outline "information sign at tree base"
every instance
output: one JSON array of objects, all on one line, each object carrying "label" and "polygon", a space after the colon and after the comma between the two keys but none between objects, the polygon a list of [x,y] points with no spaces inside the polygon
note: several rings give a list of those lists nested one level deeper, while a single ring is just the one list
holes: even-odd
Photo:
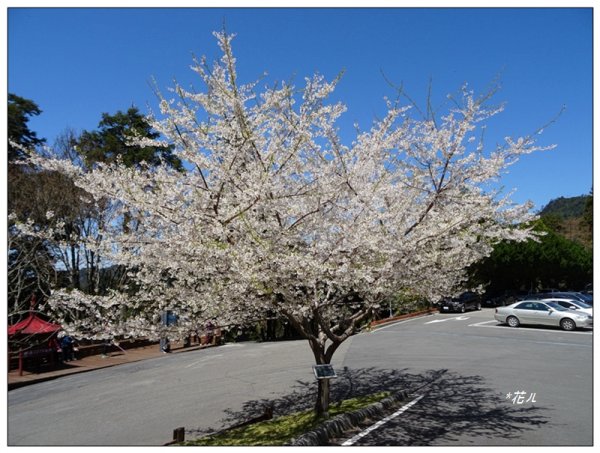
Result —
[{"label": "information sign at tree base", "polygon": [[323,364],[319,365],[313,365],[313,371],[317,379],[327,379],[336,378],[337,376],[334,370],[332,365],[328,364]]}]

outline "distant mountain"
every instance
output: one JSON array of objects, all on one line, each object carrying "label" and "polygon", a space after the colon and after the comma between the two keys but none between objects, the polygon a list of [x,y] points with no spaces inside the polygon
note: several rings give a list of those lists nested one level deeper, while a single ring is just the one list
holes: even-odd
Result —
[{"label": "distant mountain", "polygon": [[568,239],[576,241],[589,248],[593,246],[593,200],[592,195],[584,195],[582,196],[565,198],[561,197],[550,201],[539,213],[545,224],[557,233]]},{"label": "distant mountain", "polygon": [[554,215],[563,219],[578,217],[582,216],[584,214],[586,203],[590,196],[588,195],[584,195],[580,196],[566,198],[562,197],[552,200],[540,211],[540,215],[543,216]]}]

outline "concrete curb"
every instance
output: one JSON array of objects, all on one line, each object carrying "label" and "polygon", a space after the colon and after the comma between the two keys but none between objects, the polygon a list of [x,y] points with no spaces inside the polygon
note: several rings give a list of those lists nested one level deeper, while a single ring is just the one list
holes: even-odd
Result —
[{"label": "concrete curb", "polygon": [[325,422],[314,430],[308,432],[291,441],[287,446],[325,446],[329,445],[331,439],[342,437],[348,431],[357,428],[362,422],[368,418],[380,418],[397,406],[408,399],[408,395],[406,391],[400,391],[384,399],[365,408],[352,412],[337,416],[332,419]]},{"label": "concrete curb", "polygon": [[407,314],[375,321],[373,321],[369,324],[368,328],[374,330],[380,327],[384,326],[412,318],[426,316],[434,314],[439,313],[439,310],[435,309],[426,310]]},{"label": "concrete curb", "polygon": [[69,376],[86,373],[93,371],[96,371],[101,369],[110,368],[128,363],[132,363],[143,360],[146,360],[146,358],[141,358],[139,359],[121,363],[113,363],[115,364],[108,363],[100,367],[81,368],[73,371],[61,374],[51,374],[46,376],[36,377],[35,379],[19,381],[10,383],[8,383],[8,391],[31,385],[54,380]]}]

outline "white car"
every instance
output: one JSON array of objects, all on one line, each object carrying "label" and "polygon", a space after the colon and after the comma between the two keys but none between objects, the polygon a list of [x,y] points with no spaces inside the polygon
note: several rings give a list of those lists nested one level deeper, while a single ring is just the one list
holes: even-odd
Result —
[{"label": "white car", "polygon": [[541,300],[545,302],[554,302],[558,304],[567,309],[571,309],[585,313],[593,317],[593,307],[586,303],[578,300],[563,298],[558,298],[551,297],[542,299]]}]

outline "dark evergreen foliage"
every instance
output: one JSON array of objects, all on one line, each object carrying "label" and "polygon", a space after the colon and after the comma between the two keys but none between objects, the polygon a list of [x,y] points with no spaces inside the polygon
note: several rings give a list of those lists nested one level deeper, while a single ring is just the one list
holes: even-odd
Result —
[{"label": "dark evergreen foliage", "polygon": [[126,166],[136,166],[143,162],[153,166],[159,165],[163,161],[174,168],[179,170],[183,169],[181,161],[172,153],[172,147],[142,147],[129,144],[134,136],[153,139],[159,138],[159,134],[153,131],[143,115],[135,107],[131,107],[126,112],[118,111],[114,116],[104,112],[97,131],[84,131],[81,135],[78,145],[78,151],[83,157],[86,164],[90,167],[97,163],[115,163],[119,157]]},{"label": "dark evergreen foliage", "polygon": [[42,112],[36,103],[31,100],[10,93],[8,94],[7,127],[8,125],[7,133],[9,141],[8,146],[8,162],[24,159],[25,154],[22,150],[10,144],[10,140],[27,148],[32,148],[44,143],[45,139],[38,138],[36,133],[30,130],[28,123],[31,117],[41,114]]},{"label": "dark evergreen foliage", "polygon": [[545,233],[538,242],[530,241],[521,243],[503,242],[497,245],[490,257],[478,263],[472,267],[472,283],[479,284],[486,284],[488,295],[495,295],[520,291],[536,291],[541,288],[554,288],[579,290],[592,280],[593,254],[591,250],[576,242],[568,239],[558,234],[541,219],[536,222],[536,230]]}]

